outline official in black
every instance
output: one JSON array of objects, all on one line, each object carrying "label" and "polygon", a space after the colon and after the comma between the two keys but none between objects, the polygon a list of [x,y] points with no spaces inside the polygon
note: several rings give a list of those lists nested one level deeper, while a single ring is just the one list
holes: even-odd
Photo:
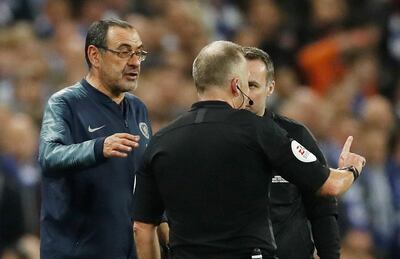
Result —
[{"label": "official in black", "polygon": [[263,258],[275,258],[276,247],[270,222],[268,195],[273,169],[278,170],[288,180],[304,188],[322,195],[337,195],[346,191],[360,172],[365,159],[359,155],[347,152],[346,164],[352,166],[344,170],[330,169],[319,163],[314,155],[294,140],[286,137],[286,132],[270,119],[269,123],[248,111],[239,109],[247,104],[248,84],[248,70],[243,48],[231,42],[219,41],[210,44],[202,49],[193,64],[193,77],[199,96],[200,102],[194,104],[191,110],[157,133],[150,142],[145,152],[142,164],[136,174],[134,217],[135,240],[139,259],[159,258],[160,253],[156,235],[156,226],[160,221],[165,210],[170,224],[170,242],[173,258],[204,258],[233,259],[250,258],[253,250],[257,248],[261,250]]},{"label": "official in black", "polygon": [[[335,198],[318,196],[308,190],[301,189],[285,180],[279,171],[275,171],[272,180],[270,197],[271,211],[271,219],[275,238],[277,246],[277,253],[280,259],[308,259],[313,258],[314,250],[314,242],[317,249],[318,254],[321,259],[335,259],[340,257],[340,240],[337,219],[337,202]],[[248,61],[248,65],[250,74],[249,78],[250,98],[254,101],[254,105],[247,105],[247,108],[254,113],[267,119],[266,124],[272,119],[275,122],[282,128],[287,131],[289,136],[299,142],[308,150],[315,155],[320,163],[326,166],[326,161],[317,144],[315,139],[307,128],[303,125],[295,121],[275,113],[266,109],[266,101],[273,92],[275,87],[273,62],[267,53],[257,48],[251,47],[244,47],[245,56]],[[312,236],[309,227],[309,222],[311,223]]]}]

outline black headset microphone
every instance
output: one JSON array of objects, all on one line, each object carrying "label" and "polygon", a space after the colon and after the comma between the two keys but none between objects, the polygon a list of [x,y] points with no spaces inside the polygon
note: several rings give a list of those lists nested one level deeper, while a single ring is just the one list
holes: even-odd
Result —
[{"label": "black headset microphone", "polygon": [[237,89],[241,92],[242,95],[246,97],[249,101],[249,103],[248,103],[250,106],[254,104],[254,101],[246,94],[240,89],[239,85],[236,85]]}]

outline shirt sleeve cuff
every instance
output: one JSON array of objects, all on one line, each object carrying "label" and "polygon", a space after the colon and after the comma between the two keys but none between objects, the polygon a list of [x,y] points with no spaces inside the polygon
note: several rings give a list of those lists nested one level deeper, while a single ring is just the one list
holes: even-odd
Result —
[{"label": "shirt sleeve cuff", "polygon": [[94,145],[94,150],[96,162],[100,162],[105,160],[107,158],[105,158],[103,153],[103,149],[105,138],[106,137],[100,137],[102,138],[97,138]]}]

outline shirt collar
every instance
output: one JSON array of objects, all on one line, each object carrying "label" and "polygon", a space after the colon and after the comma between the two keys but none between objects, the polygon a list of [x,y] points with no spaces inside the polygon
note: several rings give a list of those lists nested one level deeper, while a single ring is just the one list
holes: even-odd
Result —
[{"label": "shirt collar", "polygon": [[268,110],[266,109],[264,114],[263,117],[268,117],[272,119],[275,119],[275,113],[270,110]]},{"label": "shirt collar", "polygon": [[202,108],[227,108],[232,109],[232,108],[227,102],[216,100],[211,100],[207,101],[201,101],[197,102],[192,105],[191,110],[194,110]]}]

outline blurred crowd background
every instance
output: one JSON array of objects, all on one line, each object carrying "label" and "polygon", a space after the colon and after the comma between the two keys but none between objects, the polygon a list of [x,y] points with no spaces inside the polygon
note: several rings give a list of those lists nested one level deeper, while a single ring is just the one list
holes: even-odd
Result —
[{"label": "blurred crowd background", "polygon": [[155,132],[188,108],[197,98],[191,78],[191,64],[198,51],[210,41],[221,39],[230,40],[243,45],[260,47],[271,55],[275,65],[276,93],[268,101],[270,109],[302,122],[314,133],[331,167],[336,167],[341,147],[348,135],[354,135],[353,150],[365,156],[368,162],[363,175],[349,192],[339,199],[340,210],[339,219],[342,235],[342,259],[400,258],[400,19],[400,0],[186,0],[0,0],[0,259],[38,259],[41,172],[36,161],[38,137],[43,110],[47,100],[51,94],[82,79],[87,72],[84,56],[84,41],[87,28],[94,21],[102,18],[119,17],[132,23],[139,31],[149,56],[142,64],[139,87],[135,93],[147,104]]}]

